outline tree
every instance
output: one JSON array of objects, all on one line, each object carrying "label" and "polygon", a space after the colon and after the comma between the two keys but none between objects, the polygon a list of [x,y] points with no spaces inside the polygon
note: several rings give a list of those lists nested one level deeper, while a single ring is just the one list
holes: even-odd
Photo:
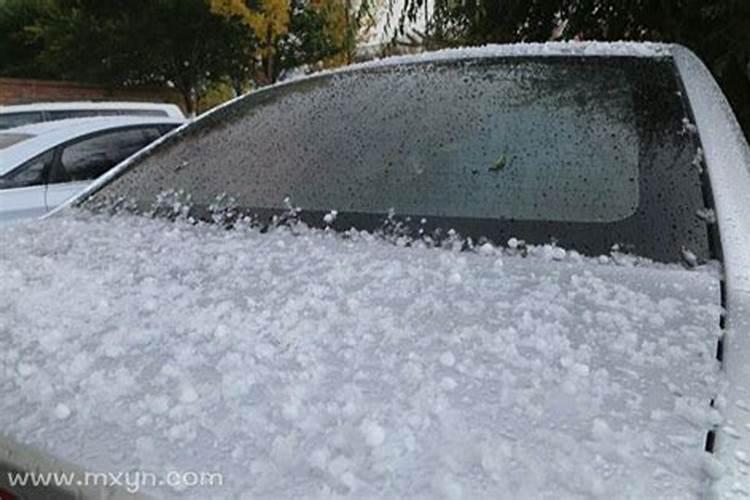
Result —
[{"label": "tree", "polygon": [[250,6],[243,0],[210,0],[211,12],[230,19],[240,19],[251,31],[250,36],[257,40],[260,59],[263,72],[262,76],[266,83],[274,82],[278,74],[278,70],[275,64],[277,53],[277,45],[288,32],[290,20],[290,5],[289,0],[258,0],[254,5]]},{"label": "tree", "polygon": [[255,2],[244,0],[211,0],[212,12],[234,20],[239,20],[248,28],[248,35],[258,41],[257,61],[261,70],[255,80],[260,83],[273,83],[286,70],[313,64],[333,66],[354,61],[359,34],[373,25],[369,0],[361,0],[355,4],[350,0],[259,0]]},{"label": "tree", "polygon": [[371,0],[361,0],[357,2],[350,0],[315,0],[312,4],[315,11],[324,21],[325,31],[332,45],[337,48],[336,53],[328,57],[327,65],[351,64],[355,59],[357,54],[357,48],[362,39],[368,36],[371,30],[375,27],[374,6]]},{"label": "tree", "polygon": [[43,67],[47,67],[63,78],[117,84],[171,84],[182,94],[189,112],[194,112],[198,101],[210,82],[220,78],[232,67],[242,67],[246,47],[250,40],[239,36],[239,32],[225,18],[211,14],[206,0],[58,0],[48,6],[43,15],[27,30],[44,49],[37,58]]},{"label": "tree", "polygon": [[9,76],[40,76],[115,85],[157,84],[174,86],[182,95],[188,112],[195,112],[198,101],[211,83],[228,79],[237,89],[253,70],[251,54],[255,52],[254,39],[235,21],[211,13],[207,0],[7,0],[0,10],[0,26],[9,28],[0,32],[0,48],[9,47],[0,69],[0,73]]},{"label": "tree", "polygon": [[464,0],[460,2],[453,0],[434,0],[430,6],[427,0],[407,0],[400,14],[395,36],[400,38],[407,33],[409,25],[417,22],[423,11],[430,13],[426,21],[426,32],[420,34],[423,41],[430,46],[451,46],[481,44],[490,42],[499,43],[542,41],[549,40],[558,23],[562,0]]},{"label": "tree", "polygon": [[351,0],[0,0],[0,75],[54,78],[108,84],[113,86],[151,84],[171,85],[181,93],[189,112],[194,112],[201,97],[218,84],[229,84],[236,94],[253,85],[275,82],[286,69],[304,66],[336,65],[353,59],[368,0],[358,0],[356,11],[350,11]]},{"label": "tree", "polygon": [[36,56],[43,48],[40,42],[30,42],[26,28],[35,22],[46,9],[47,0],[5,0],[0,3],[0,55],[0,75],[22,74],[28,77],[44,78],[53,75],[35,62]]},{"label": "tree", "polygon": [[342,48],[332,34],[328,18],[324,10],[317,5],[305,0],[292,0],[291,9],[289,35],[280,40],[277,51],[279,72],[312,65],[332,65],[331,60],[336,58],[341,52]]}]

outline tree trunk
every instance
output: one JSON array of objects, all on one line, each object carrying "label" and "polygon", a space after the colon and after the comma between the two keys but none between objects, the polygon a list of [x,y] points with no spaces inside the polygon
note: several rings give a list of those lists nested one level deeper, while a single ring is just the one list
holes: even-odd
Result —
[{"label": "tree trunk", "polygon": [[182,95],[185,107],[186,113],[190,118],[195,117],[197,112],[198,102],[197,93],[194,88],[191,87],[186,89],[182,88],[179,90]]}]

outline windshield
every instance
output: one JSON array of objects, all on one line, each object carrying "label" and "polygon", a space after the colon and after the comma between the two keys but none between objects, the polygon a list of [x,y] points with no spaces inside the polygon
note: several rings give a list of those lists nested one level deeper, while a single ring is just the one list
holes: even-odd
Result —
[{"label": "windshield", "polygon": [[704,257],[709,253],[706,226],[694,214],[703,207],[700,175],[691,165],[697,149],[694,139],[681,131],[686,112],[670,60],[632,58],[514,58],[379,67],[319,77],[256,93],[201,121],[100,192],[95,198],[132,199],[143,209],[151,205],[164,190],[183,190],[197,207],[208,207],[222,194],[230,195],[245,212],[254,213],[286,209],[285,198],[318,221],[318,214],[336,209],[346,224],[367,229],[389,212],[425,222],[432,229],[454,229],[468,236],[503,242],[514,236],[536,244],[555,241],[588,254],[606,253],[614,245],[657,260],[676,261],[683,246]]},{"label": "windshield", "polygon": [[[528,64],[450,67],[382,74],[367,79],[357,74],[344,75],[312,91],[290,94],[283,106],[268,107],[261,120],[280,125],[260,128],[248,137],[247,148],[255,153],[257,168],[270,182],[252,183],[243,189],[242,198],[261,206],[280,206],[286,196],[305,209],[379,213],[392,209],[398,213],[438,216],[567,221],[618,221],[633,215],[638,205],[638,145],[630,84],[611,89],[611,79],[625,80],[619,67],[604,75],[594,66],[574,67],[533,62]],[[590,85],[560,87],[560,82],[570,81],[574,73]],[[591,96],[607,96],[606,106],[598,106]],[[589,189],[580,189],[584,181],[589,183]]]}]

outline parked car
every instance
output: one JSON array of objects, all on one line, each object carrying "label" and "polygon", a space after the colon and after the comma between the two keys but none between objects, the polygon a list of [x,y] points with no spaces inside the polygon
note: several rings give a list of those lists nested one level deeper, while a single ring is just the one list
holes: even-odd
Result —
[{"label": "parked car", "polygon": [[123,116],[166,117],[178,119],[185,119],[184,114],[178,105],[163,103],[135,102],[76,101],[72,102],[48,102],[28,104],[0,106],[0,130],[41,122],[68,119],[101,116]]},{"label": "parked car", "polygon": [[[113,168],[57,214],[37,224],[14,226],[0,235],[1,430],[8,438],[89,471],[150,471],[158,480],[136,482],[140,492],[163,498],[556,498],[741,498],[750,491],[750,150],[728,104],[705,66],[685,47],[666,45],[576,43],[485,47],[387,59],[264,88],[205,115]],[[60,466],[10,453],[0,457],[7,467],[40,473]],[[220,485],[205,474],[221,474]]]},{"label": "parked car", "polygon": [[94,180],[115,165],[184,122],[184,119],[172,118],[131,117],[123,116],[74,119],[29,125],[0,131],[0,223],[42,215],[78,193]]}]

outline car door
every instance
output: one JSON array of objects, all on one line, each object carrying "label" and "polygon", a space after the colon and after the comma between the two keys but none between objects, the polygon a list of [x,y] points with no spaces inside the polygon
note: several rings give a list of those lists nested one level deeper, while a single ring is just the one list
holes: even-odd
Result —
[{"label": "car door", "polygon": [[116,129],[89,135],[70,142],[60,147],[50,172],[49,179],[45,193],[45,202],[47,210],[52,210],[87,187],[90,183],[126,158],[144,147],[161,135],[160,128],[154,125]]},{"label": "car door", "polygon": [[54,158],[54,150],[50,150],[33,158],[0,177],[0,224],[26,218],[33,218],[43,215],[46,210],[45,195],[45,179]]}]

